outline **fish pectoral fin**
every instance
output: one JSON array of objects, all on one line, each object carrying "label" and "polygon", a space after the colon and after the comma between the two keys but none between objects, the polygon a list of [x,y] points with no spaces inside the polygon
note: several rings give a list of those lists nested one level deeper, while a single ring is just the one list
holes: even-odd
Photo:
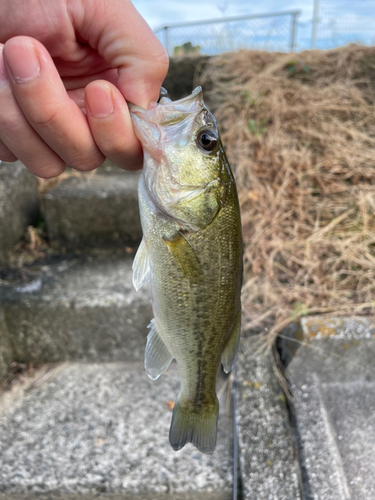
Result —
[{"label": "fish pectoral fin", "polygon": [[151,330],[148,335],[145,353],[145,369],[148,376],[153,380],[157,379],[160,375],[166,371],[173,359],[173,357],[160,335],[156,326],[155,319],[152,320],[149,326]]},{"label": "fish pectoral fin", "polygon": [[229,373],[233,367],[238,348],[240,336],[241,328],[241,311],[239,311],[235,322],[234,327],[231,333],[221,359],[222,365],[225,373]]},{"label": "fish pectoral fin", "polygon": [[149,254],[145,242],[143,237],[133,262],[132,268],[133,270],[133,285],[137,292],[149,279],[151,275],[150,267]]},{"label": "fish pectoral fin", "polygon": [[193,249],[189,242],[181,232],[177,232],[173,239],[163,238],[177,266],[185,277],[193,281],[199,280],[202,276],[202,269]]}]

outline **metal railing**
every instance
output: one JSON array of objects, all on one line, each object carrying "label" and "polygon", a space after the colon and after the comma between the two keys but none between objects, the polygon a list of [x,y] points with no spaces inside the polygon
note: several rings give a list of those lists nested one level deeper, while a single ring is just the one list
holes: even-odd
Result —
[{"label": "metal railing", "polygon": [[182,55],[198,53],[212,55],[244,48],[291,52],[296,48],[296,37],[297,21],[300,11],[287,11],[287,12],[229,17],[202,21],[171,24],[157,28],[154,32],[163,44],[169,55]]}]

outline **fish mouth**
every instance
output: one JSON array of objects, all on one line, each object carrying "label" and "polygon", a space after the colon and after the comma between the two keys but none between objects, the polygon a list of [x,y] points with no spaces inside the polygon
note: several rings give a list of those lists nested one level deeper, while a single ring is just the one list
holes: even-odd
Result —
[{"label": "fish mouth", "polygon": [[[195,101],[198,96],[203,92],[201,86],[197,86],[190,95],[180,99],[173,101],[169,98],[168,91],[163,87],[161,87],[158,100],[156,102],[161,105],[164,105],[171,102],[175,105],[180,106],[185,106],[186,104],[190,104],[190,101]],[[150,110],[141,107],[130,102],[126,102],[131,112],[149,112]],[[169,100],[167,101],[163,101],[163,97]]]},{"label": "fish mouth", "polygon": [[[145,109],[132,103],[128,103],[131,118],[135,135],[139,139],[142,144],[144,149],[153,157],[160,161],[163,156],[163,143],[169,140],[168,136],[172,135],[178,138],[177,128],[182,126],[184,130],[193,125],[199,115],[209,116],[209,120],[215,123],[215,120],[204,105],[202,87],[197,87],[191,95],[175,101],[171,101],[165,94],[164,91],[161,92],[158,105],[155,101],[149,109]],[[177,126],[176,130],[173,125]]]},{"label": "fish mouth", "polygon": [[180,122],[188,116],[200,113],[205,107],[203,100],[203,94],[202,89],[199,85],[189,96],[173,101],[168,97],[164,88],[162,88],[156,106],[151,107],[151,109],[146,109],[129,102],[127,103],[133,122],[136,117],[141,120],[160,125],[171,125]]}]

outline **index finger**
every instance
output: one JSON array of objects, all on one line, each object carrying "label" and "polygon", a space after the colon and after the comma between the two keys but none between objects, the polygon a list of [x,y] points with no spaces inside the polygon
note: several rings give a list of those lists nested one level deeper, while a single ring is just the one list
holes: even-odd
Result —
[{"label": "index finger", "polygon": [[82,0],[83,14],[79,9],[79,2],[73,2],[72,9],[73,21],[80,36],[89,43],[91,47],[96,49],[111,67],[118,69],[118,88],[127,101],[146,108],[150,102],[158,99],[161,85],[168,71],[168,56],[162,45],[146,22],[140,15],[129,0],[113,0],[110,4],[100,1]]}]

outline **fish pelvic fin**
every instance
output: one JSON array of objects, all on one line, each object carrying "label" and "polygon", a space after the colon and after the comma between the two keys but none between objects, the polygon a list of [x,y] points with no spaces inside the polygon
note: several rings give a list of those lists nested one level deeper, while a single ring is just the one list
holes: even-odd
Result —
[{"label": "fish pelvic fin", "polygon": [[133,285],[137,292],[143,285],[143,284],[150,280],[151,275],[150,266],[149,256],[145,242],[143,237],[133,262],[132,270],[133,268]]},{"label": "fish pelvic fin", "polygon": [[240,337],[241,329],[241,309],[236,318],[233,329],[228,339],[227,344],[223,352],[221,359],[222,365],[225,373],[229,373],[233,367],[238,349]]},{"label": "fish pelvic fin", "polygon": [[160,375],[166,371],[170,365],[173,359],[173,357],[160,335],[156,326],[155,319],[152,319],[149,327],[151,330],[148,335],[145,353],[145,369],[148,376],[153,380],[157,379]]},{"label": "fish pelvic fin", "polygon": [[200,407],[195,407],[178,399],[174,407],[169,436],[169,440],[172,447],[175,451],[179,450],[184,447],[186,443],[190,442],[201,452],[207,454],[212,454],[216,448],[217,428],[219,405],[218,401],[215,395],[215,401],[211,404]]}]

